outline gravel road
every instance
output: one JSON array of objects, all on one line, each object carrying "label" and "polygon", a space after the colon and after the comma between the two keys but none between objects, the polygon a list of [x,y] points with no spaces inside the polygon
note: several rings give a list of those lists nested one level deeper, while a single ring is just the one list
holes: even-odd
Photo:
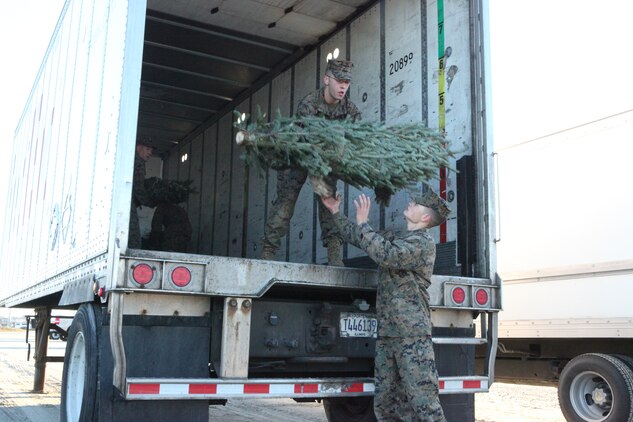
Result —
[{"label": "gravel road", "polygon": [[[45,394],[35,394],[31,392],[33,385],[33,361],[26,361],[27,348],[25,341],[24,330],[0,331],[0,421],[37,422],[45,421],[58,422],[62,371],[62,363],[51,363],[47,365]],[[481,393],[476,395],[476,422],[566,422],[559,408],[555,388],[495,383],[489,393]],[[232,400],[225,406],[210,406],[209,411],[209,420],[216,422],[249,422],[253,421],[274,422],[294,422],[298,420],[309,422],[326,422],[321,403],[296,403],[289,399],[245,399],[243,400]],[[49,342],[49,355],[61,356],[64,352],[65,343],[59,340]]]}]

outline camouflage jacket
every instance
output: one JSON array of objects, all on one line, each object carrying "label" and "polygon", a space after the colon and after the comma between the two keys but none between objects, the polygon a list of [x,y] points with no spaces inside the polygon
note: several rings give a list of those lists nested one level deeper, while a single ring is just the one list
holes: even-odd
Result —
[{"label": "camouflage jacket", "polygon": [[378,332],[380,337],[430,336],[431,330],[428,288],[430,283],[436,252],[435,242],[427,230],[417,230],[399,234],[388,233],[380,234],[376,232],[366,223],[359,226],[340,214],[334,217],[343,239],[365,251],[371,259],[379,265],[379,275],[376,306],[379,324]]},{"label": "camouflage jacket", "polygon": [[145,166],[146,162],[137,154],[135,154],[132,194],[133,203],[137,207],[141,206],[141,205],[153,207],[154,206],[146,190],[145,185],[146,168]]},{"label": "camouflage jacket", "polygon": [[361,114],[357,107],[352,101],[345,97],[337,104],[333,105],[328,105],[325,101],[322,87],[304,97],[298,104],[296,116],[321,116],[333,120],[342,120],[348,117],[358,122],[361,118]]}]

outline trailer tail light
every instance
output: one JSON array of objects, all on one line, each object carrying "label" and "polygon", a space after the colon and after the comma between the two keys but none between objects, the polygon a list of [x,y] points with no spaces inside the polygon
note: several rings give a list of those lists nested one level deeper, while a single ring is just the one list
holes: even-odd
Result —
[{"label": "trailer tail light", "polygon": [[171,279],[174,284],[179,287],[184,287],[188,285],[191,281],[191,272],[187,268],[182,266],[178,266],[172,271],[171,275]]},{"label": "trailer tail light", "polygon": [[164,269],[165,279],[163,283],[163,289],[181,292],[204,292],[205,270],[205,266],[197,263],[171,262],[165,262]]},{"label": "trailer tail light", "polygon": [[475,294],[475,299],[476,303],[480,306],[484,306],[488,304],[490,296],[487,290],[482,288],[477,288]]},{"label": "trailer tail light", "polygon": [[123,268],[126,273],[122,274],[125,278],[126,287],[131,289],[158,290],[165,290],[182,293],[183,292],[200,293],[204,292],[205,284],[205,275],[206,265],[197,263],[143,259],[142,260],[128,259]]},{"label": "trailer tail light", "polygon": [[457,304],[463,304],[465,300],[466,296],[464,289],[460,287],[454,287],[451,294],[452,296],[453,301]]},{"label": "trailer tail light", "polygon": [[494,308],[498,305],[495,297],[497,290],[492,286],[480,284],[457,283],[453,282],[446,282],[444,285],[444,302],[445,306],[466,309],[480,310],[490,308]]},{"label": "trailer tail light", "polygon": [[132,279],[137,283],[144,286],[151,282],[154,277],[154,270],[150,265],[142,263],[137,265],[133,267],[132,274]]}]

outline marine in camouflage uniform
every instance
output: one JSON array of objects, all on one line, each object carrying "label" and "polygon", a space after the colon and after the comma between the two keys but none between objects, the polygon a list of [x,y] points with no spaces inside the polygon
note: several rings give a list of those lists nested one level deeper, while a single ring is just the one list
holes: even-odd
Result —
[{"label": "marine in camouflage uniform", "polygon": [[445,421],[439,398],[439,387],[431,336],[431,327],[428,289],[436,254],[435,242],[426,229],[442,222],[451,213],[445,202],[430,189],[423,195],[414,195],[410,206],[404,216],[415,205],[421,205],[434,211],[434,219],[424,228],[417,228],[401,233],[376,233],[366,221],[361,224],[353,223],[339,213],[335,214],[335,221],[343,238],[350,243],[364,250],[379,266],[379,278],[377,292],[378,339],[376,344],[374,409],[378,421]]},{"label": "marine in camouflage uniform", "polygon": [[146,174],[146,161],[152,154],[152,147],[149,139],[143,139],[137,143],[135,156],[134,167],[132,193],[128,240],[128,248],[141,248],[142,243],[138,213],[137,208],[141,206],[148,206],[153,207],[154,205],[151,201],[145,188],[144,182]]},{"label": "marine in camouflage uniform", "polygon": [[[355,121],[360,120],[361,115],[356,105],[345,96],[351,77],[352,63],[348,61],[336,60],[330,60],[326,68],[323,87],[305,96],[297,106],[296,116],[319,116],[331,120],[342,120],[350,117]],[[308,175],[305,169],[292,168],[278,171],[277,178],[276,197],[272,204],[265,227],[264,239],[261,259],[273,259],[281,244],[281,240],[288,232],[291,219],[297,199]],[[318,204],[322,243],[328,250],[328,264],[343,266],[341,255],[342,240],[329,212],[324,208],[320,200]],[[332,192],[336,192],[337,179],[333,177],[325,177],[324,181]],[[327,99],[332,100],[333,95],[335,103],[329,103]]]}]

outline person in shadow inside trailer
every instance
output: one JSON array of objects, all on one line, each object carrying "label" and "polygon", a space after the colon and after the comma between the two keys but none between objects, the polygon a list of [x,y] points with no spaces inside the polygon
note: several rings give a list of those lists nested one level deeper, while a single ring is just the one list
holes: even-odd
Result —
[{"label": "person in shadow inside trailer", "polygon": [[131,207],[129,224],[128,247],[138,249],[142,247],[142,242],[138,212],[138,207],[143,206],[154,207],[154,203],[150,199],[145,188],[146,167],[146,163],[153,154],[153,147],[149,138],[145,137],[138,140],[136,144],[134,166]]},{"label": "person in shadow inside trailer", "polygon": [[146,189],[152,201],[157,205],[152,219],[150,235],[146,243],[147,249],[178,252],[185,252],[192,237],[192,227],[186,210],[177,204],[185,202],[192,191],[190,186],[192,181],[183,181],[165,180],[155,177],[145,180]]}]

